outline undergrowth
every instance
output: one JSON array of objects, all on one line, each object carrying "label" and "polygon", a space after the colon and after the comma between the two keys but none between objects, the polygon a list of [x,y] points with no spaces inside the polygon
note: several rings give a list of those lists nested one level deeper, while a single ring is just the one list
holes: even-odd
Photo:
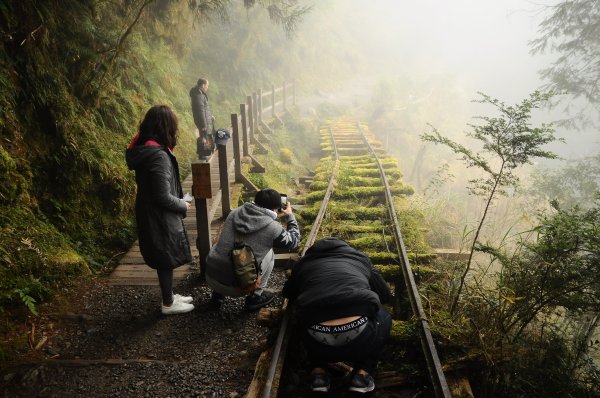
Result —
[{"label": "undergrowth", "polygon": [[174,24],[172,18],[185,15],[185,5],[155,3],[149,7],[127,37],[118,44],[124,26],[131,24],[137,9],[134,3],[112,4],[101,2],[55,1],[41,2],[27,0],[3,4],[0,8],[0,19],[8,39],[0,51],[0,102],[3,112],[0,122],[0,230],[0,273],[0,312],[22,304],[32,311],[75,275],[109,272],[117,255],[127,249],[135,237],[132,214],[135,198],[135,186],[132,172],[128,171],[124,161],[124,152],[146,110],[155,103],[166,103],[178,111],[180,122],[180,141],[176,153],[184,166],[193,157],[194,149],[188,99],[181,65],[173,61],[182,58],[182,49],[170,45],[183,29],[191,29],[191,24]]}]

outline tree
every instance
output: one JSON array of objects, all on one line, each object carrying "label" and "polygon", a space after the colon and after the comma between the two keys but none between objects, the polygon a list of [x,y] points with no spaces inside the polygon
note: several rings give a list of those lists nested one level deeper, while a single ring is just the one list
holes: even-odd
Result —
[{"label": "tree", "polygon": [[489,364],[495,371],[498,390],[494,396],[566,396],[571,397],[598,396],[599,374],[589,355],[598,348],[598,342],[592,338],[599,322],[600,302],[600,201],[595,201],[587,211],[578,207],[563,209],[554,201],[551,209],[539,213],[537,226],[521,235],[521,240],[513,250],[483,245],[479,249],[491,255],[491,262],[496,262],[497,276],[480,282],[466,301],[471,325],[481,348],[487,355]]},{"label": "tree", "polygon": [[594,198],[600,194],[600,154],[595,155],[574,160],[567,161],[564,167],[556,169],[538,169],[533,172],[531,185],[525,192],[532,196],[534,201],[538,203],[542,202],[557,201],[563,207],[569,208],[578,205],[583,208],[589,208],[594,202]]},{"label": "tree", "polygon": [[[126,5],[134,9],[131,20],[120,34],[114,47],[105,52],[107,59],[102,66],[103,70],[99,77],[94,73],[94,78],[86,83],[95,98],[102,87],[106,84],[106,80],[110,78],[117,63],[125,49],[125,43],[136,27],[142,20],[143,14],[147,11],[150,18],[158,20],[164,17],[163,13],[169,8],[169,2],[162,0],[138,0]],[[306,13],[310,11],[311,7],[298,5],[298,0],[244,0],[243,4],[246,9],[254,8],[257,4],[268,12],[270,20],[276,24],[282,26],[287,35],[291,36]],[[194,23],[212,22],[215,18],[230,23],[230,10],[233,6],[232,0],[188,0],[189,9],[192,10]]]},{"label": "tree", "polygon": [[551,89],[560,92],[564,92],[576,99],[581,98],[587,102],[587,106],[577,114],[577,119],[584,124],[594,121],[590,113],[595,110],[596,118],[600,110],[600,0],[569,0],[547,8],[550,12],[540,24],[539,37],[530,43],[532,54],[555,53],[559,56],[548,68],[543,69],[540,73],[547,83],[544,89]]},{"label": "tree", "polygon": [[484,177],[469,180],[469,190],[472,194],[484,197],[485,205],[483,213],[478,223],[471,246],[469,257],[459,281],[459,285],[451,301],[450,313],[455,312],[466,278],[471,268],[474,252],[477,248],[481,232],[489,210],[496,196],[506,193],[505,188],[515,186],[519,180],[514,171],[520,167],[531,162],[532,158],[558,158],[554,153],[543,150],[542,146],[555,140],[554,131],[551,125],[543,124],[539,127],[530,127],[531,110],[539,108],[551,98],[551,93],[541,93],[536,91],[521,103],[514,106],[509,106],[480,92],[482,99],[475,102],[493,105],[501,114],[497,117],[477,117],[486,123],[482,125],[470,125],[474,132],[466,134],[482,143],[482,151],[474,151],[441,135],[434,127],[431,133],[425,133],[421,135],[422,140],[448,146],[455,153],[460,155],[468,167],[476,167],[484,173]]},{"label": "tree", "polygon": [[[302,6],[298,4],[298,0],[243,0],[244,5],[248,10],[257,4],[267,10],[270,19],[275,23],[282,26],[285,32],[289,35],[293,33],[304,16],[311,8],[310,6]],[[231,5],[232,0],[189,0],[190,9],[194,12],[196,21],[209,20],[215,17],[215,16],[224,21],[229,21],[229,14],[228,10]]]}]

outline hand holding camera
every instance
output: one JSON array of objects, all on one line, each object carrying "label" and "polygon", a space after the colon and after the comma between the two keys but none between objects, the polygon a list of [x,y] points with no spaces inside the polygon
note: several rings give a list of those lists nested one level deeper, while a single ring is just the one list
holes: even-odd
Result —
[{"label": "hand holding camera", "polygon": [[292,210],[291,205],[287,199],[287,195],[285,194],[280,194],[281,198],[281,206],[279,209],[279,211],[287,215],[290,214],[292,214]]}]

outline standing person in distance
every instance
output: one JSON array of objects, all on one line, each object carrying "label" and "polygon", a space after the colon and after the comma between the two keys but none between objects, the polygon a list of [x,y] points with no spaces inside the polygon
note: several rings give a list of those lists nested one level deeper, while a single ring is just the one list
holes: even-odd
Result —
[{"label": "standing person in distance", "polygon": [[326,369],[328,363],[343,361],[350,362],[354,368],[349,390],[353,392],[366,393],[374,390],[375,386],[372,373],[375,369],[385,341],[391,330],[391,315],[380,305],[389,301],[390,295],[389,287],[365,254],[351,247],[345,242],[336,238],[324,238],[314,243],[300,260],[293,266],[291,275],[283,289],[283,295],[295,304],[297,325],[301,328],[303,339],[311,369],[311,389],[315,392],[328,392],[330,385],[330,377]]},{"label": "standing person in distance", "polygon": [[193,310],[192,297],[173,294],[173,269],[192,261],[190,246],[183,221],[190,204],[184,201],[179,172],[178,164],[173,152],[177,142],[178,121],[174,112],[167,105],[156,105],[149,109],[139,127],[139,131],[126,150],[126,159],[129,169],[135,170],[137,189],[135,211],[140,250],[146,264],[157,271],[162,299],[161,312],[166,315],[185,313]]},{"label": "standing person in distance", "polygon": [[[235,229],[243,237],[243,241],[251,247],[262,272],[262,278],[258,288],[247,296],[245,302],[246,310],[253,311],[265,306],[272,302],[275,295],[265,289],[274,266],[274,247],[292,250],[298,247],[300,240],[299,227],[289,202],[283,209],[281,195],[274,189],[263,189],[256,194],[253,202],[248,202],[237,208],[232,210],[225,220],[218,242],[212,247],[207,257],[206,274],[207,284],[213,289],[212,298],[212,305],[219,308],[224,296],[240,297],[245,294],[239,288],[236,283],[231,255],[235,240]],[[277,219],[279,209],[283,215],[283,220],[286,224],[285,229]]]},{"label": "standing person in distance", "polygon": [[196,85],[190,89],[191,104],[194,122],[198,130],[199,134],[197,141],[197,152],[200,159],[206,159],[212,150],[212,134],[214,121],[214,117],[210,108],[207,93],[209,85],[208,80],[202,78],[198,80]]}]

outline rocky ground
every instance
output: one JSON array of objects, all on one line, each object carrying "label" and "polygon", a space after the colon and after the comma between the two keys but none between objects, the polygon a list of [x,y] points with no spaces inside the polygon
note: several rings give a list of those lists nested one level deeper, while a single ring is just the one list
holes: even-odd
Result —
[{"label": "rocky ground", "polygon": [[[276,336],[268,327],[259,325],[256,320],[257,313],[244,311],[244,298],[227,298],[222,307],[216,311],[209,306],[210,288],[198,282],[198,275],[192,275],[174,288],[176,293],[193,296],[196,307],[192,313],[166,316],[160,313],[160,295],[158,286],[111,286],[101,280],[86,284],[74,294],[68,309],[41,314],[28,327],[33,328],[32,349],[19,360],[3,364],[0,376],[0,393],[7,397],[243,397],[252,379],[256,362],[260,354]],[[270,287],[276,292],[280,290],[286,275],[277,269],[272,276]],[[279,293],[272,306],[281,305],[282,300]]]}]

